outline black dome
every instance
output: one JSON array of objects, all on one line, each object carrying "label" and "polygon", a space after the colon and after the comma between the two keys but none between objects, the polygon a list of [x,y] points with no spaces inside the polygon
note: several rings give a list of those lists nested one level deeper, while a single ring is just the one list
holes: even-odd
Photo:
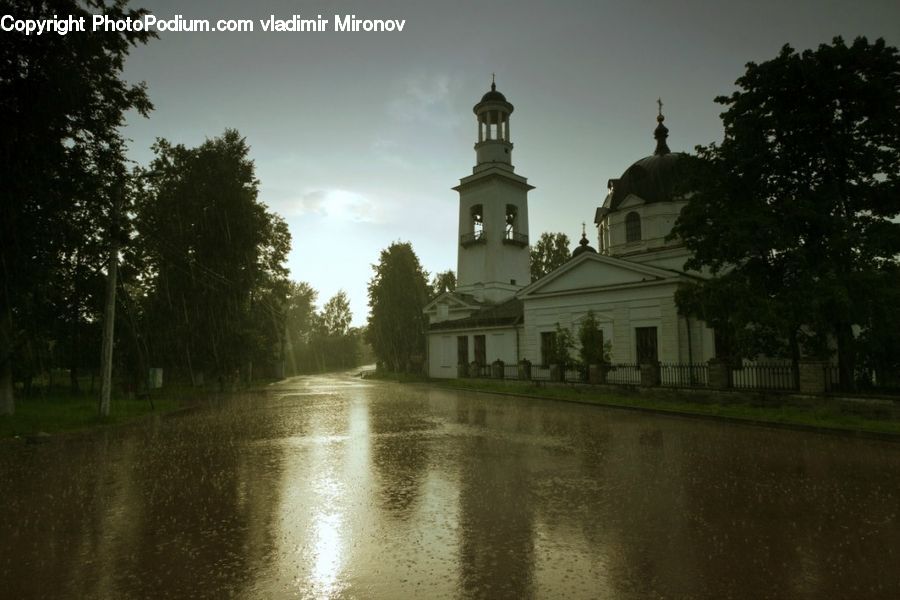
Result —
[{"label": "black dome", "polygon": [[482,96],[481,102],[507,102],[505,96],[500,92],[493,89]]},{"label": "black dome", "polygon": [[631,194],[638,196],[648,203],[669,201],[673,199],[674,191],[680,175],[680,164],[684,153],[668,153],[664,154],[655,154],[641,159],[632,164],[613,185],[613,192],[609,208],[616,211],[622,202]]},{"label": "black dome", "polygon": [[572,252],[572,259],[586,252],[597,254],[596,250],[590,246],[585,233],[583,231],[582,237],[577,248]]}]

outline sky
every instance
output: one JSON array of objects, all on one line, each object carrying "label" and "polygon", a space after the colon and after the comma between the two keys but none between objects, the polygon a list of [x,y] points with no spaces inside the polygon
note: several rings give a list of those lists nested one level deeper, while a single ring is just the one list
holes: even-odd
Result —
[{"label": "sky", "polygon": [[[900,47],[900,1],[703,2],[482,0],[326,1],[322,2],[219,0],[193,1],[143,0],[130,5],[146,8],[159,18],[255,19],[255,32],[170,32],[131,52],[123,75],[128,82],[146,81],[155,109],[148,120],[131,114],[124,134],[131,139],[129,157],[142,165],[152,160],[151,145],[158,137],[193,147],[234,127],[248,140],[260,183],[260,199],[287,221],[293,238],[288,264],[293,280],[309,282],[319,293],[320,306],[341,289],[349,294],[354,325],[364,325],[368,313],[366,289],[381,250],[396,241],[410,242],[428,273],[456,269],[458,194],[450,189],[473,171],[477,129],[472,107],[489,88],[493,72],[499,89],[516,108],[510,122],[515,170],[537,188],[529,193],[530,238],[535,241],[542,232],[565,232],[574,245],[606,195],[607,179],[619,177],[632,162],[653,153],[657,98],[661,97],[672,151],[689,151],[723,137],[717,96],[731,93],[747,62],[773,59],[785,43],[799,50],[813,48],[841,34],[848,41],[861,35]],[[371,19],[406,19],[403,32],[333,32],[334,14]],[[293,16],[329,18],[329,32],[263,32],[257,20]]]}]

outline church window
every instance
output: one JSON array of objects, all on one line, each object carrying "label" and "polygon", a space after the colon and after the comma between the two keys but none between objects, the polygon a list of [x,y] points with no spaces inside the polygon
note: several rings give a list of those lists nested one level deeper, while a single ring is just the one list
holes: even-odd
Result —
[{"label": "church window", "polygon": [[636,356],[638,363],[643,364],[654,363],[658,362],[657,327],[635,327],[636,349]]},{"label": "church window", "polygon": [[556,335],[555,331],[548,331],[546,332],[541,332],[540,337],[540,341],[541,363],[543,367],[549,366],[551,358],[554,352],[554,348],[556,339]]},{"label": "church window", "polygon": [[486,337],[483,335],[474,335],[474,344],[475,362],[482,366],[486,364]]},{"label": "church window", "polygon": [[507,204],[506,207],[506,217],[505,215],[506,222],[505,229],[506,235],[506,239],[513,239],[516,230],[518,209],[515,205]]},{"label": "church window", "polygon": [[469,363],[468,342],[468,336],[457,336],[457,364],[467,365]]},{"label": "church window", "polygon": [[626,229],[626,242],[632,242],[639,241],[642,239],[640,215],[636,212],[632,211],[626,215],[625,221]]},{"label": "church window", "polygon": [[484,222],[483,209],[483,205],[479,204],[471,207],[472,231],[475,240],[481,239],[483,235]]}]

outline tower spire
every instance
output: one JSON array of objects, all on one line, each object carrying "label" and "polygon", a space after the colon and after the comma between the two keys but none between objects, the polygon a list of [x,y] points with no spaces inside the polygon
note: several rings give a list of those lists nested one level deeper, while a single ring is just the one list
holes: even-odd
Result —
[{"label": "tower spire", "polygon": [[657,142],[656,148],[654,154],[659,155],[668,154],[671,152],[666,142],[666,138],[668,137],[668,129],[662,122],[666,119],[662,113],[663,102],[659,97],[657,101],[658,107],[658,115],[656,119],[658,124],[654,132],[654,137]]}]

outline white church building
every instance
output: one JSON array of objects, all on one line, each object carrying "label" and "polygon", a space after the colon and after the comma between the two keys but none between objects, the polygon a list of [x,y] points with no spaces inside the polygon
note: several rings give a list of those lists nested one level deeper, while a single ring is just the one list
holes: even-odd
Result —
[{"label": "white church building", "polygon": [[476,163],[472,172],[454,188],[459,194],[457,262],[457,290],[439,295],[423,309],[429,320],[427,336],[428,375],[446,379],[458,376],[458,365],[488,365],[499,359],[509,365],[525,359],[536,365],[547,365],[549,344],[559,325],[577,334],[582,320],[592,311],[603,332],[603,340],[611,342],[612,363],[666,362],[698,364],[714,357],[714,334],[703,322],[679,315],[673,296],[680,282],[696,277],[682,270],[689,253],[678,240],[666,240],[685,201],[673,195],[680,153],[671,153],[666,142],[668,131],[659,112],[654,153],[633,163],[618,179],[611,179],[604,204],[595,211],[599,251],[592,248],[584,233],[569,262],[536,281],[530,281],[528,193],[534,187],[513,168],[509,118],[515,108],[494,85],[473,108],[477,122]]}]

